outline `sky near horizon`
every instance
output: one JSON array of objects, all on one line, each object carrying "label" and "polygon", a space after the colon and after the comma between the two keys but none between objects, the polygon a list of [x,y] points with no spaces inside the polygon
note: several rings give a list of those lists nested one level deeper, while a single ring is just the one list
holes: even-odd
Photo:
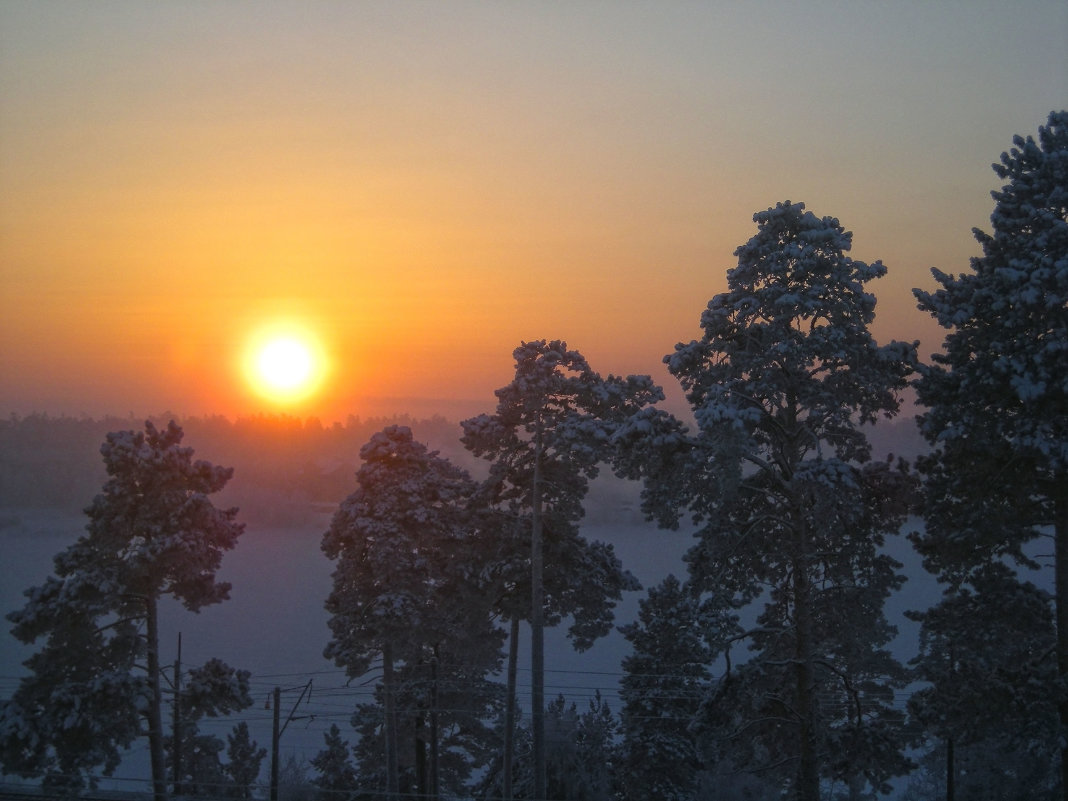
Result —
[{"label": "sky near horizon", "polygon": [[[279,411],[329,420],[397,412],[458,417],[494,409],[493,391],[513,378],[512,349],[525,339],[564,339],[602,373],[649,373],[678,395],[660,360],[679,342],[694,339],[706,300],[724,289],[734,250],[756,232],[752,214],[788,199],[840,220],[854,234],[853,257],[887,264],[888,276],[876,282],[878,339],[920,339],[925,353],[941,343],[942,331],[914,306],[912,287],[931,288],[930,267],[961,273],[978,250],[970,229],[988,227],[998,180],[990,168],[1016,135],[1034,134],[1052,110],[1068,107],[1068,4],[1061,0],[1017,2],[497,2],[39,2],[0,0],[0,414],[244,414]],[[326,366],[316,393],[282,406],[256,395],[243,373],[249,343],[276,327],[299,330],[316,344]]]}]

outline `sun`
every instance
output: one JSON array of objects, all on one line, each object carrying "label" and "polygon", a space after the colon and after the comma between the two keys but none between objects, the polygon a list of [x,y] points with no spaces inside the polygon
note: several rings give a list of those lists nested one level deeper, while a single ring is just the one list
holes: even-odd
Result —
[{"label": "sun", "polygon": [[288,328],[272,328],[260,332],[251,339],[245,358],[245,372],[252,389],[263,398],[279,404],[292,404],[306,399],[317,391],[325,375],[326,369],[326,360],[316,338],[307,332]]},{"label": "sun", "polygon": [[269,341],[260,351],[257,358],[257,370],[263,383],[274,392],[292,392],[307,384],[312,372],[312,360],[311,351],[302,343],[292,338],[280,338]]}]

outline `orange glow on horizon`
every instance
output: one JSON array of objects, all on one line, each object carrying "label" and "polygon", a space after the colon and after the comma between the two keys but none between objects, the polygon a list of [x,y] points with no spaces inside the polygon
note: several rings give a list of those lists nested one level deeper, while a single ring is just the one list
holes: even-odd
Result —
[{"label": "orange glow on horizon", "polygon": [[[512,350],[523,340],[563,339],[602,374],[648,373],[678,394],[662,357],[697,335],[706,301],[725,288],[735,249],[755,233],[751,215],[788,198],[853,230],[856,259],[885,262],[889,275],[876,283],[878,339],[920,340],[922,353],[938,349],[945,333],[917,307],[911,288],[935,289],[929,270],[963,271],[977,251],[971,228],[987,226],[997,181],[988,166],[1017,134],[1029,135],[1065,97],[1064,3],[990,7],[965,32],[954,9],[936,4],[880,14],[831,2],[762,19],[741,8],[668,3],[664,9],[625,4],[602,16],[584,4],[428,4],[331,4],[311,15],[299,3],[150,4],[131,14],[123,4],[0,4],[0,75],[20,77],[0,85],[0,414],[287,414],[342,421],[351,415],[442,412],[454,418],[491,410],[513,374]],[[312,366],[300,392],[266,388],[255,357],[271,336],[290,336],[310,349]],[[810,41],[837,30],[844,47],[812,52]],[[811,101],[828,91],[843,100],[830,109]],[[736,69],[752,52],[769,54],[751,69]],[[931,82],[932,65],[953,79]]]}]

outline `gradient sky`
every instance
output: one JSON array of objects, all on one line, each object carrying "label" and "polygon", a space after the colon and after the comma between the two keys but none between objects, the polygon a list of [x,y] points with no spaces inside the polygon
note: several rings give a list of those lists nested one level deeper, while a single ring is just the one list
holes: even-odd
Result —
[{"label": "gradient sky", "polygon": [[238,365],[247,341],[263,327],[285,321],[315,332],[333,368],[318,395],[289,411],[328,420],[393,410],[459,416],[493,409],[493,390],[512,379],[511,350],[523,339],[564,338],[603,373],[651,373],[677,393],[660,360],[675,344],[699,336],[698,319],[709,297],[723,289],[734,249],[755,233],[752,214],[787,198],[839,219],[854,235],[854,257],[885,262],[890,274],[876,284],[879,339],[920,339],[928,352],[941,341],[942,331],[915,308],[911,287],[931,287],[930,266],[959,273],[977,251],[970,228],[988,228],[996,177],[989,167],[1017,134],[1033,134],[1051,110],[1068,107],[1068,4],[1064,0],[1007,2],[366,2],[26,2],[0,3],[0,412],[243,414],[274,409],[251,393]]}]

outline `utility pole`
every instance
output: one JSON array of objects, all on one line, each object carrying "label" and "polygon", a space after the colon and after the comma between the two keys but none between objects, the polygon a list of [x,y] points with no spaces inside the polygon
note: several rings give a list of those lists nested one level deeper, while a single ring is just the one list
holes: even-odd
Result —
[{"label": "utility pole", "polygon": [[178,633],[177,654],[174,667],[173,737],[173,791],[175,796],[182,796],[182,786],[181,711],[181,660],[182,638],[181,632]]},{"label": "utility pole", "polygon": [[[271,762],[270,801],[278,801],[279,775],[279,744],[281,736],[290,722],[295,719],[294,714],[307,693],[309,698],[313,682],[309,680],[302,690],[300,695],[286,719],[285,723],[280,725],[280,712],[282,688],[276,686],[273,691],[273,716]],[[286,689],[297,689],[294,687]]]},{"label": "utility pole", "polygon": [[279,742],[281,733],[279,725],[280,721],[280,700],[281,690],[277,685],[273,691],[273,716],[272,739],[271,775],[270,784],[270,801],[278,801],[279,767]]}]

